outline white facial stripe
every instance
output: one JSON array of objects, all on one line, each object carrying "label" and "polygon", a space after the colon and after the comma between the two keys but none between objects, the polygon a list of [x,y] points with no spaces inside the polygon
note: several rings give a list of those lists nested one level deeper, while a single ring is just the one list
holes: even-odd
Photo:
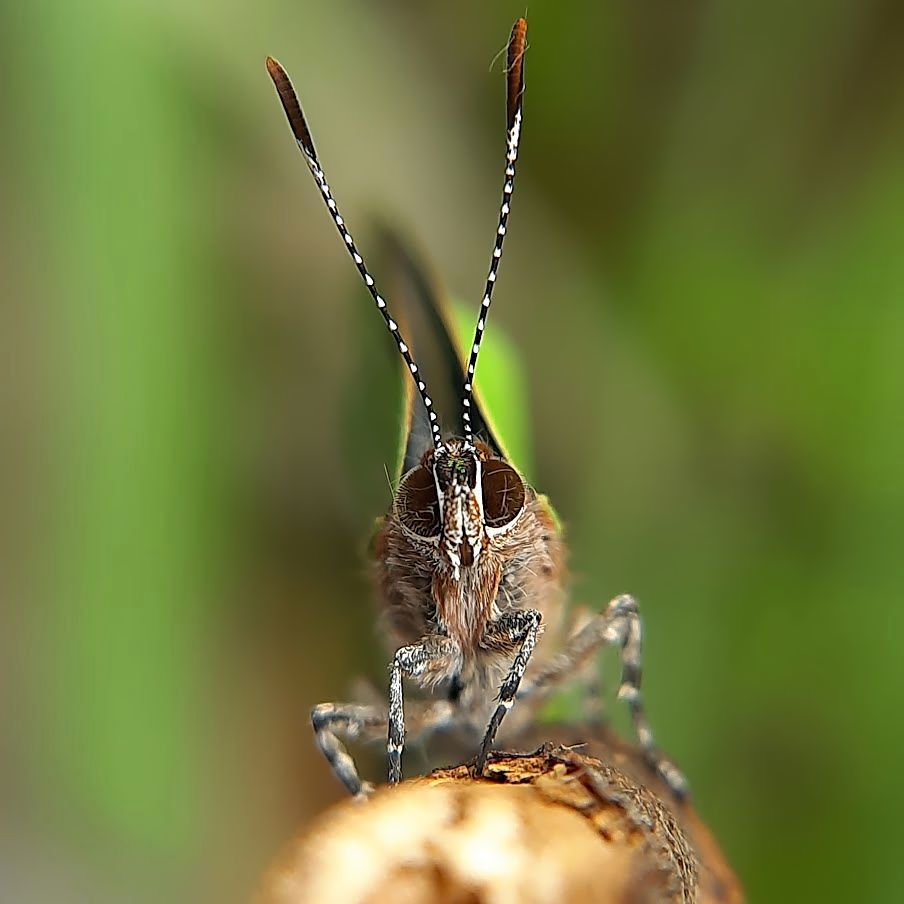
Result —
[{"label": "white facial stripe", "polygon": [[[467,542],[471,549],[474,563],[478,561],[482,548],[482,543],[486,530],[484,514],[482,490],[482,464],[473,446],[467,443],[460,450],[453,440],[453,450],[446,443],[438,450],[437,458],[447,454],[473,455],[475,464],[475,485],[474,489],[461,485],[454,485],[449,488],[448,495],[444,493],[437,475],[437,463],[434,457],[432,472],[439,505],[441,528],[443,532],[441,546],[453,569],[453,575],[457,581],[461,563],[459,549],[461,542]],[[475,501],[478,511],[476,535],[468,533],[469,519],[469,501],[472,497]],[[455,507],[447,511],[447,506]]]},{"label": "white facial stripe", "polygon": [[476,502],[478,509],[478,530],[476,536],[469,538],[474,564],[478,562],[481,553],[483,536],[486,529],[482,491],[482,464],[480,458],[475,455],[475,486],[473,492],[473,496]]},{"label": "white facial stripe", "polygon": [[480,515],[480,523],[485,526],[484,508],[482,490],[482,463],[479,457],[475,457],[476,461],[476,478],[475,482],[474,495],[478,504]]}]

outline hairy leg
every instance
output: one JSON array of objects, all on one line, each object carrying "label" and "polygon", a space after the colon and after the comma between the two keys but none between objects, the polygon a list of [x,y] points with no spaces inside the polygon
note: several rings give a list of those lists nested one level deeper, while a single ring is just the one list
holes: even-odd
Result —
[{"label": "hairy leg", "polygon": [[[449,675],[460,658],[460,649],[457,643],[449,637],[441,635],[429,635],[414,644],[402,647],[396,651],[391,665],[387,743],[388,765],[388,782],[394,785],[401,780],[401,757],[404,746],[406,729],[405,724],[402,681],[403,675],[415,679],[420,685],[429,685]],[[446,701],[447,706],[453,706]]]},{"label": "hairy leg", "polygon": [[[336,703],[323,703],[313,708],[312,717],[316,744],[326,758],[333,772],[342,782],[352,795],[367,795],[372,789],[370,783],[362,782],[354,762],[342,741],[351,739],[374,740],[384,736],[388,725],[387,711],[385,706]],[[426,734],[449,722],[454,715],[454,706],[446,700],[420,704],[409,715],[409,725],[413,735]]]},{"label": "hairy leg", "polygon": [[522,678],[535,646],[541,622],[541,614],[535,610],[510,610],[488,625],[481,646],[487,649],[510,649],[518,647],[508,674],[500,687],[497,706],[491,717],[483,739],[476,763],[477,773],[482,773],[491,747],[502,720],[513,704]]},{"label": "hairy leg", "polygon": [[636,600],[631,595],[621,595],[612,600],[604,613],[598,614],[574,635],[562,653],[524,684],[518,697],[540,701],[560,684],[574,676],[587,658],[605,644],[617,646],[621,649],[622,680],[617,696],[628,704],[639,745],[649,763],[662,777],[676,796],[683,797],[688,793],[687,782],[681,772],[657,750],[640,693],[642,648],[642,625]]}]

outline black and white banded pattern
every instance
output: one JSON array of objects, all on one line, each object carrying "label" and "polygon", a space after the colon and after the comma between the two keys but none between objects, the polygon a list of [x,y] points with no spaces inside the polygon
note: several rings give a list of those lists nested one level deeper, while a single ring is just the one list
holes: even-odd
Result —
[{"label": "black and white banded pattern", "polygon": [[324,172],[319,163],[309,128],[303,114],[301,106],[290,80],[282,66],[274,58],[267,57],[267,66],[297,143],[312,173],[335,225],[367,288],[395,341],[415,384],[428,414],[434,446],[438,447],[440,443],[440,430],[433,404],[410,351],[389,311],[385,300],[379,292],[357,248],[333,197]]},{"label": "black and white banded pattern", "polygon": [[520,18],[513,27],[508,46],[507,73],[508,100],[507,105],[507,147],[505,175],[502,200],[492,256],[476,328],[469,356],[463,396],[463,427],[464,437],[469,443],[473,442],[470,412],[475,371],[486,324],[486,317],[491,304],[505,237],[513,190],[522,123],[523,71],[523,59],[526,46],[526,21]]}]

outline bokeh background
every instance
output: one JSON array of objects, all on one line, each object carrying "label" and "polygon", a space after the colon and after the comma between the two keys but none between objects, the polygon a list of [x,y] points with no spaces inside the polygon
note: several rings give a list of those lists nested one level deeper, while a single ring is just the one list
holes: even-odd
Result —
[{"label": "bokeh background", "polygon": [[[0,596],[0,897],[22,901],[242,901],[290,830],[340,794],[312,746],[306,712],[314,702],[347,697],[356,674],[383,683],[386,656],[375,637],[363,556],[372,519],[385,507],[398,400],[392,349],[295,150],[263,62],[277,55],[298,85],[336,196],[366,253],[383,218],[416,235],[457,297],[479,301],[501,186],[504,125],[501,51],[520,3],[123,2],[48,0],[0,7],[3,106],[0,347]],[[904,7],[893,0],[539,2],[531,3],[526,112],[519,183],[492,321],[516,343],[528,381],[534,482],[552,497],[569,530],[575,599],[595,606],[628,589],[640,597],[647,627],[646,696],[661,742],[689,774],[699,805],[755,901],[892,901],[901,895],[903,608],[904,412]]]}]

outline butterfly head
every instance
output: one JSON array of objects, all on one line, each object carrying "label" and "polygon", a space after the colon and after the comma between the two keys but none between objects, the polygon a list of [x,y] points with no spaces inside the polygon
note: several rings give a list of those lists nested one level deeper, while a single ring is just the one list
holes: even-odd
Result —
[{"label": "butterfly head", "polygon": [[420,464],[403,476],[397,492],[395,506],[401,527],[414,539],[436,545],[438,555],[456,580],[463,569],[476,567],[495,540],[513,528],[525,508],[526,490],[520,475],[505,461],[495,456],[486,445],[455,438],[445,440],[425,454]]}]

